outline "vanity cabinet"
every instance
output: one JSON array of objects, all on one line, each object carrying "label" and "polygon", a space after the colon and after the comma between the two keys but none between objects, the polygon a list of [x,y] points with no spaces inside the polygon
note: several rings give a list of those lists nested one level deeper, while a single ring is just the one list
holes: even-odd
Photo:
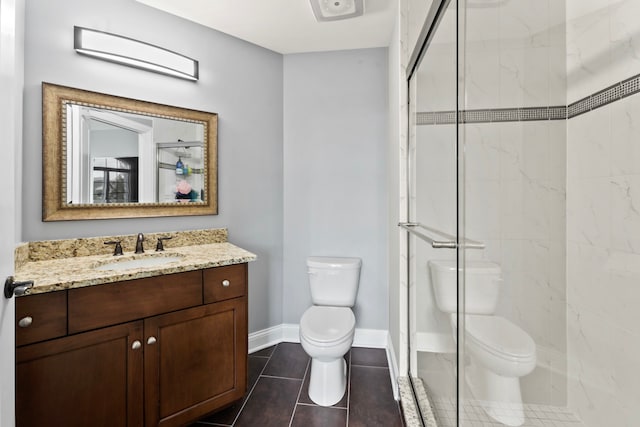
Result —
[{"label": "vanity cabinet", "polygon": [[[78,426],[184,426],[243,397],[247,383],[247,264],[227,266],[22,297],[16,299],[17,324],[27,316],[33,319],[27,327],[16,326],[16,415],[18,427],[53,425]],[[60,318],[62,311],[64,329],[34,333],[29,328],[43,327],[40,318]],[[41,308],[41,312],[29,311],[47,304],[49,300],[57,302],[54,315]]]},{"label": "vanity cabinet", "polygon": [[145,403],[146,426],[172,426],[183,425],[243,397],[247,381],[246,357],[247,349],[246,304],[239,298],[219,303],[211,304],[147,319],[143,322],[146,346],[144,357],[145,385],[146,396]]},{"label": "vanity cabinet", "polygon": [[143,421],[143,352],[141,348],[133,349],[132,344],[143,339],[143,322],[133,322],[125,324],[20,347],[16,350],[16,425],[25,427],[52,426],[84,427],[89,426],[143,426]]}]

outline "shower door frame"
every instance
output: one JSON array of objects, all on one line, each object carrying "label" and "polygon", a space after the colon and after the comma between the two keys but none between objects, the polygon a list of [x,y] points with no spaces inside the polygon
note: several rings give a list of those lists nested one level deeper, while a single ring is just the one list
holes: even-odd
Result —
[{"label": "shower door frame", "polygon": [[[464,371],[465,319],[464,315],[465,297],[464,286],[465,244],[470,245],[465,239],[464,152],[462,148],[464,139],[464,130],[462,113],[464,102],[464,45],[459,41],[464,39],[466,0],[456,0],[456,30],[456,102],[455,119],[456,137],[455,141],[456,171],[456,234],[450,242],[429,242],[435,248],[445,248],[456,249],[457,283],[457,301],[456,358],[456,424],[460,427],[464,386]],[[416,399],[416,387],[411,366],[412,348],[412,317],[413,313],[411,300],[412,244],[411,234],[416,235],[423,240],[431,240],[414,229],[419,224],[411,222],[412,212],[413,178],[415,177],[412,165],[412,137],[415,133],[415,122],[414,117],[411,82],[414,77],[422,59],[425,55],[443,17],[452,0],[433,0],[406,69],[408,126],[405,150],[406,170],[406,217],[409,221],[398,225],[407,231],[406,245],[407,303],[407,316],[408,348],[407,357],[408,375],[414,398],[422,424],[426,425],[422,411]]]}]

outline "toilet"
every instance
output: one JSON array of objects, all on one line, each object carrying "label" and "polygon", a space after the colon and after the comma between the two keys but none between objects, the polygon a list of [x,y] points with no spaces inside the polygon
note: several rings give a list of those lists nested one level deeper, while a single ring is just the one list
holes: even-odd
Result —
[{"label": "toilet", "polygon": [[[518,427],[525,422],[519,378],[532,372],[536,365],[536,346],[532,338],[523,330],[503,317],[494,315],[497,304],[501,279],[501,269],[499,265],[484,261],[473,261],[465,263],[465,344],[469,357],[469,365],[465,367],[465,378],[471,393],[489,416],[505,425]],[[453,330],[457,328],[457,290],[456,261],[430,261],[428,263],[437,307],[443,312],[450,313]]]},{"label": "toilet", "polygon": [[352,346],[355,329],[355,317],[350,307],[354,306],[358,288],[361,259],[357,258],[323,257],[308,257],[307,262],[310,288],[313,305],[304,312],[301,318],[299,331],[301,346],[311,358],[311,367],[309,389],[309,396],[314,403],[323,406],[330,406],[340,402],[345,392],[347,383],[345,355]]}]

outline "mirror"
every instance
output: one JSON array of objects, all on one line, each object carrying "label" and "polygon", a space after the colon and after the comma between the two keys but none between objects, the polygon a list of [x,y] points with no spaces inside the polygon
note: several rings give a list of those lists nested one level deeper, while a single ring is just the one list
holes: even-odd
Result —
[{"label": "mirror", "polygon": [[163,105],[50,84],[42,83],[43,112],[43,221],[217,214],[217,114]]}]

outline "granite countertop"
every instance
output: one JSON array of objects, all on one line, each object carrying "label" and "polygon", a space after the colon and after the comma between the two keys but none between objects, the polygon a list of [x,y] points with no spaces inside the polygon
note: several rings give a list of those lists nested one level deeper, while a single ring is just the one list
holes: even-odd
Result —
[{"label": "granite countertop", "polygon": [[[223,238],[214,239],[210,242],[198,240],[196,244],[188,245],[189,239],[186,239],[184,246],[169,248],[162,252],[156,252],[152,249],[143,254],[135,254],[126,250],[123,256],[113,256],[111,253],[85,256],[71,256],[62,258],[58,256],[54,259],[32,259],[35,257],[23,256],[27,259],[16,264],[15,279],[19,281],[34,280],[34,286],[24,295],[43,293],[155,276],[249,262],[258,258],[254,254],[222,240],[226,240],[226,229]],[[95,268],[112,262],[119,262],[152,257],[179,257],[179,260],[152,266],[122,270],[99,270]],[[60,241],[29,243],[37,248],[55,242],[58,246]],[[96,238],[101,241],[106,238]]]}]

